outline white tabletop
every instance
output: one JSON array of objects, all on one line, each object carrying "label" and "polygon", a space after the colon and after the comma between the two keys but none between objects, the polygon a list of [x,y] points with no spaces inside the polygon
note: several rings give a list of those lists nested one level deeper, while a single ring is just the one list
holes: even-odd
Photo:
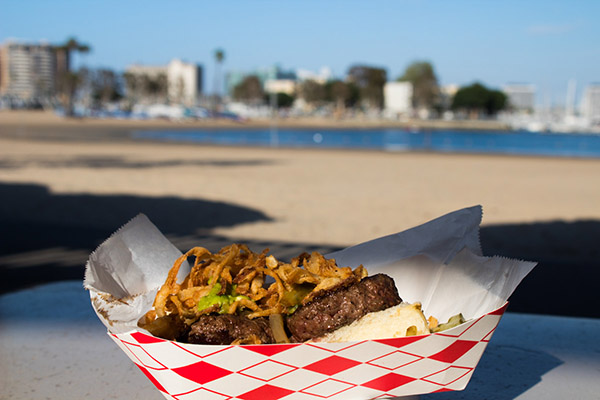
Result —
[{"label": "white tabletop", "polygon": [[[91,307],[88,294],[82,287],[81,282],[68,281],[44,285],[31,289],[0,296],[0,399],[131,399],[158,400],[164,398],[106,334],[105,328],[98,320]],[[423,395],[420,399],[587,399],[600,398],[600,342],[597,338],[600,331],[600,320],[519,314],[510,313],[503,317],[466,390],[462,391]]]}]

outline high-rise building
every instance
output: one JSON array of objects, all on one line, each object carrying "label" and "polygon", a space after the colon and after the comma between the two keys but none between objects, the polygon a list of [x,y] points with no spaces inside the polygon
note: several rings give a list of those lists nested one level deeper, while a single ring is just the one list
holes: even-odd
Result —
[{"label": "high-rise building", "polygon": [[535,107],[535,97],[536,89],[534,85],[528,84],[508,84],[503,87],[503,91],[508,97],[509,106],[516,111],[533,111]]},{"label": "high-rise building", "polygon": [[56,53],[53,46],[46,44],[26,44],[14,42],[8,42],[0,46],[0,95],[13,96],[25,100],[36,100],[47,99],[55,94],[56,84]]},{"label": "high-rise building", "polygon": [[146,102],[167,101],[180,104],[191,105],[196,104],[202,92],[202,67],[196,64],[188,63],[175,59],[165,66],[132,65],[126,69],[126,79],[136,79],[137,84],[127,84],[128,92],[128,96],[138,101]]},{"label": "high-rise building", "polygon": [[600,122],[600,83],[594,83],[589,85],[585,88],[582,96],[581,105],[581,115],[591,121],[596,122]]}]

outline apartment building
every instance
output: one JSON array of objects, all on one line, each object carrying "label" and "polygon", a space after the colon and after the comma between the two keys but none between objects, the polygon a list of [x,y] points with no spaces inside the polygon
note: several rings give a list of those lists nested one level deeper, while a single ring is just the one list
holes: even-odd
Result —
[{"label": "apartment building", "polygon": [[507,95],[510,107],[517,111],[533,111],[535,107],[535,99],[536,89],[534,85],[528,84],[508,84],[503,87],[503,92]]},{"label": "apartment building", "polygon": [[581,115],[585,118],[591,121],[598,123],[600,122],[600,83],[595,83],[589,85],[585,88],[582,96],[581,105]]},{"label": "apartment building", "polygon": [[177,59],[173,59],[167,66],[167,73],[168,91],[169,99],[175,102],[188,105],[194,105],[202,92],[202,68],[195,64],[186,63]]},{"label": "apartment building", "polygon": [[137,77],[141,84],[135,85],[128,85],[128,96],[142,102],[163,101],[168,101],[174,103],[188,105],[195,105],[199,97],[202,93],[202,68],[200,65],[184,62],[178,59],[174,59],[165,66],[132,65],[126,69],[126,76]]},{"label": "apartment building", "polygon": [[13,42],[6,42],[0,46],[0,96],[10,96],[25,100],[39,100],[49,98],[55,94],[57,69],[56,56],[53,45],[47,44],[28,44]]}]

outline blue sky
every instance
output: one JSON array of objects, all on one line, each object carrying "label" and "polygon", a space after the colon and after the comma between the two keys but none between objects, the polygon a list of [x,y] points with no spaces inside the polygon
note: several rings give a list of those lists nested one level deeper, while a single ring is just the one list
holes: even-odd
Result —
[{"label": "blue sky", "polygon": [[353,64],[364,64],[386,68],[390,80],[396,79],[413,60],[431,61],[441,84],[468,84],[476,80],[495,88],[510,82],[534,83],[538,90],[538,103],[564,103],[568,79],[576,79],[579,95],[586,84],[600,81],[600,10],[600,1],[532,1],[431,1],[427,0],[365,1],[282,1],[146,1],[0,0],[0,42],[12,38],[35,42],[44,39],[57,44],[72,36],[92,46],[92,52],[75,62],[92,67],[106,67],[122,70],[131,63],[165,64],[174,57],[201,64],[205,72],[205,88],[211,92],[214,72],[213,52],[218,47],[226,52],[224,70],[250,70],[278,63],[285,69],[330,67],[337,76],[342,77]]}]

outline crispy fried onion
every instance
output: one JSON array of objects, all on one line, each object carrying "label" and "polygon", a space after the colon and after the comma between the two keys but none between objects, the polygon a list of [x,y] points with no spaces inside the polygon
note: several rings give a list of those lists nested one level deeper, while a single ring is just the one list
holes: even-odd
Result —
[{"label": "crispy fried onion", "polygon": [[[163,318],[177,318],[188,326],[194,323],[201,315],[215,312],[232,314],[242,312],[250,319],[277,314],[291,313],[300,305],[308,303],[325,291],[356,282],[367,276],[367,271],[362,265],[353,270],[349,267],[338,268],[334,259],[326,259],[316,251],[311,254],[304,253],[287,263],[279,261],[265,250],[260,253],[253,252],[244,244],[233,244],[223,248],[214,254],[202,247],[194,247],[176,260],[165,281],[155,297],[152,310],[145,315],[143,325],[149,326],[153,321]],[[181,266],[189,257],[194,257],[194,262],[189,274],[181,283],[177,283],[177,276]]]}]

